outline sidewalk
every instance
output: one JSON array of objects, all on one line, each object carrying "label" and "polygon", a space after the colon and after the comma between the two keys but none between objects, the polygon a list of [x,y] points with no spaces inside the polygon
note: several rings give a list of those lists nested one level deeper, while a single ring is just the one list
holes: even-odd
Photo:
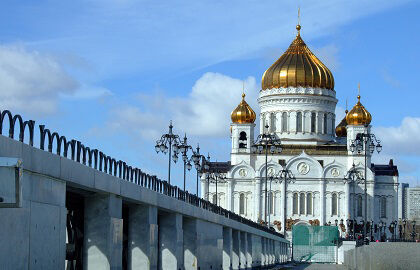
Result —
[{"label": "sidewalk", "polygon": [[272,269],[273,270],[302,270],[300,269],[309,270],[335,270],[343,270],[347,269],[346,266],[338,264],[320,264],[316,263],[308,264],[294,264],[290,263],[290,264],[280,266]]}]

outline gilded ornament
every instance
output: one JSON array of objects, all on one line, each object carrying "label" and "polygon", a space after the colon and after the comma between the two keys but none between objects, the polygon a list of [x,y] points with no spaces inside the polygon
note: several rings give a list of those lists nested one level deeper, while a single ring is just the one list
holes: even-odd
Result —
[{"label": "gilded ornament", "polygon": [[264,73],[262,79],[262,90],[284,87],[305,87],[324,88],[334,90],[334,79],[331,72],[310,50],[300,36],[300,32],[301,26],[298,24],[296,28],[298,32],[296,37],[283,55],[269,68]]},{"label": "gilded ornament", "polygon": [[360,95],[357,96],[358,100],[358,101],[354,107],[350,111],[346,116],[346,120],[348,125],[369,125],[372,119],[371,115],[360,102]]},{"label": "gilded ornament", "polygon": [[342,120],[337,127],[336,126],[335,133],[336,133],[337,137],[347,137],[347,126],[346,115],[347,117],[348,110],[345,111],[346,114]]},{"label": "gilded ornament", "polygon": [[241,124],[248,123],[254,123],[256,119],[256,115],[255,113],[245,100],[245,95],[243,92],[242,96],[242,100],[238,106],[232,111],[231,116],[232,123],[237,123]]}]

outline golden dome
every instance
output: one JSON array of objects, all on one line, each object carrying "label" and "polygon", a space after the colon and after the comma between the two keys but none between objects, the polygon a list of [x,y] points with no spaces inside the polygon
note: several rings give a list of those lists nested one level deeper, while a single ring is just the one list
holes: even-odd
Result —
[{"label": "golden dome", "polygon": [[242,100],[238,106],[232,111],[231,116],[232,123],[238,123],[242,124],[247,123],[253,123],[256,119],[256,115],[255,113],[245,100],[245,95],[243,92],[242,96]]},{"label": "golden dome", "polygon": [[346,119],[348,125],[367,125],[371,123],[372,117],[371,115],[360,102],[360,94],[356,97],[358,98],[358,102],[357,103],[349,113],[347,114]]},{"label": "golden dome", "polygon": [[339,137],[346,137],[347,135],[347,127],[346,129],[347,123],[346,118],[348,111],[348,110],[345,111],[346,115],[342,120],[337,127],[336,126],[335,132],[338,138]]},{"label": "golden dome", "polygon": [[292,87],[313,87],[324,88],[334,90],[334,79],[331,72],[310,50],[300,36],[300,32],[301,26],[298,24],[296,28],[298,32],[296,37],[283,55],[268,69],[264,72],[262,79],[262,90],[274,88],[294,86]]}]

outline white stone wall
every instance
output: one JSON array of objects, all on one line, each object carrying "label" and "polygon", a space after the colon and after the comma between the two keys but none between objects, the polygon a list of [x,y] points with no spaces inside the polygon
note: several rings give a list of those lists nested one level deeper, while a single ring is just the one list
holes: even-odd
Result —
[{"label": "white stone wall", "polygon": [[[329,141],[333,140],[335,136],[335,109],[337,101],[334,90],[313,88],[291,87],[286,88],[278,88],[260,91],[258,102],[260,106],[260,133],[262,133],[265,124],[270,125],[269,132],[274,133],[280,138],[289,141],[289,143],[310,144]],[[313,112],[316,116],[315,127],[315,132],[311,128],[311,115]],[[301,130],[298,130],[297,123],[298,114],[301,114]],[[286,119],[282,118],[283,112],[287,115]],[[324,115],[326,118],[326,124],[324,120]]]}]

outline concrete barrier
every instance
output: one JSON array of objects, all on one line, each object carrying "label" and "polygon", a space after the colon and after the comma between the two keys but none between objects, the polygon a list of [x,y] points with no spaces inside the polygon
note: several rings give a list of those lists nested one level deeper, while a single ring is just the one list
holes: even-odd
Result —
[{"label": "concrete barrier", "polygon": [[[22,161],[23,174],[21,181],[22,195],[20,207],[8,208],[0,208],[0,269],[63,269],[67,263],[72,265],[67,252],[73,247],[67,241],[75,235],[68,235],[76,220],[69,220],[69,193],[78,195],[73,198],[81,199],[79,218],[80,227],[77,235],[83,236],[82,256],[84,269],[167,269],[171,270],[190,269],[240,269],[270,264],[288,257],[287,253],[289,242],[277,234],[226,216],[223,211],[214,212],[187,202],[181,198],[157,192],[153,187],[140,185],[95,169],[68,158],[35,148],[18,141],[0,135],[0,157],[13,157]],[[0,197],[12,200],[9,188],[0,188]],[[0,170],[0,182],[15,175],[6,170]],[[122,215],[124,207],[128,209],[126,219]],[[279,252],[274,252],[277,244]],[[72,204],[80,203],[74,200]]]},{"label": "concrete barrier", "polygon": [[406,269],[408,270],[420,268],[420,243],[400,242],[373,242],[368,245],[355,248],[344,252],[344,263],[350,270],[389,270]]}]

